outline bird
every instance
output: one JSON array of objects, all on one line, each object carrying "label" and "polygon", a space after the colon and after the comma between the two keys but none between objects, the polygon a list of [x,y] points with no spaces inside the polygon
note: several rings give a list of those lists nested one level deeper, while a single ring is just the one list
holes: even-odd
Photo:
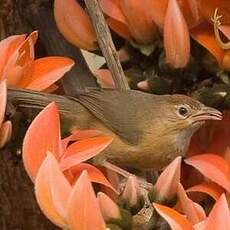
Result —
[{"label": "bird", "polygon": [[95,157],[94,161],[103,163],[109,168],[117,167],[122,168],[147,169],[154,169],[159,170],[169,164],[172,160],[178,156],[185,156],[192,136],[207,120],[222,120],[222,113],[216,109],[206,106],[200,102],[188,96],[176,94],[168,95],[155,95],[135,90],[101,89],[88,89],[83,92],[79,92],[75,97],[69,97],[19,89],[16,90],[11,88],[8,91],[8,101],[18,108],[26,108],[26,111],[38,109],[40,110],[53,101],[57,104],[63,120],[67,125],[68,132],[70,132],[76,129],[95,129],[113,138],[112,144],[104,151]]}]

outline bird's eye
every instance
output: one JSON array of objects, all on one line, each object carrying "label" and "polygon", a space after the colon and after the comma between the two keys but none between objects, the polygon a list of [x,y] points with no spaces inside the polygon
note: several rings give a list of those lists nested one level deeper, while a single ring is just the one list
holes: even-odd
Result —
[{"label": "bird's eye", "polygon": [[188,107],[184,105],[180,105],[182,106],[179,106],[178,111],[179,115],[183,117],[186,117],[188,115],[189,111]]}]

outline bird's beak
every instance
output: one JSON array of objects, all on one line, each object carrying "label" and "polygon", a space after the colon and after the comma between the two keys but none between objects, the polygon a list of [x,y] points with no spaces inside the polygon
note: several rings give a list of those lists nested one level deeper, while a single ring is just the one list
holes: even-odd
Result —
[{"label": "bird's beak", "polygon": [[206,106],[202,108],[199,112],[192,116],[193,123],[200,122],[208,120],[222,120],[222,113],[219,111],[213,108],[209,107],[206,107]]}]

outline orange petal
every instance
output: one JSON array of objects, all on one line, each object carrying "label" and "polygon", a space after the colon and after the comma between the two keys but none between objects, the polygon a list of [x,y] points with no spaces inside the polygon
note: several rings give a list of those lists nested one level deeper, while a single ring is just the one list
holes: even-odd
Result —
[{"label": "orange petal", "polygon": [[131,40],[132,38],[132,36],[129,29],[127,25],[123,23],[112,18],[107,18],[107,23],[111,29],[117,33],[117,34],[123,38],[128,39],[126,40]]},{"label": "orange petal", "polygon": [[224,70],[229,71],[230,71],[230,49],[228,50],[226,50],[224,56],[222,63],[222,66]]},{"label": "orange petal", "polygon": [[75,166],[70,168],[69,170],[71,173],[74,179],[74,183],[80,175],[81,175],[82,171],[86,170],[90,179],[90,181],[97,183],[103,184],[104,185],[114,190],[113,186],[111,184],[106,178],[102,172],[94,166],[86,163],[81,163]]},{"label": "orange petal", "polygon": [[67,216],[66,209],[67,201],[71,191],[71,187],[70,185],[60,170],[58,163],[56,159],[52,153],[48,153],[46,158],[39,169],[35,181],[35,193],[37,201],[41,209],[46,216],[50,220],[55,224],[62,228],[67,228],[67,224],[66,220]]},{"label": "orange petal", "polygon": [[152,0],[141,0],[143,1],[135,0],[121,0],[120,2],[120,6],[122,10],[122,11],[127,19],[129,25],[129,29],[132,35],[132,36],[138,43],[145,44],[153,43],[156,33],[156,26],[152,18]]},{"label": "orange petal", "polygon": [[168,1],[170,0],[152,0],[152,7],[154,10],[154,12],[152,14],[153,19],[156,24],[160,27],[163,28],[165,17],[168,5]]},{"label": "orange petal", "polygon": [[230,229],[230,214],[228,204],[226,198],[224,194],[221,195],[221,196],[215,204],[211,211],[207,220],[205,224],[205,230],[226,230]]},{"label": "orange petal", "polygon": [[176,0],[169,0],[169,2],[165,19],[164,30],[164,44],[166,55],[166,61],[174,67],[177,68],[182,68],[186,66],[189,60],[190,56],[190,42],[189,33],[187,25],[183,16]]},{"label": "orange petal", "polygon": [[219,64],[221,64],[224,56],[224,52],[222,48],[220,48],[216,41],[216,39],[214,35],[213,29],[211,25],[204,23],[201,24],[190,31],[191,34],[193,38],[194,39],[200,44],[208,50],[216,59]]},{"label": "orange petal", "polygon": [[178,183],[180,182],[181,168],[181,157],[177,157],[176,159],[167,166],[158,178],[156,183],[155,186],[156,189],[158,193],[158,196],[163,199],[171,199],[176,195],[177,191]]},{"label": "orange petal", "polygon": [[69,142],[74,141],[85,139],[87,139],[93,137],[98,136],[102,134],[102,132],[97,130],[77,130],[75,131],[69,136],[63,139],[62,140],[62,145],[64,150],[66,149],[69,143]]},{"label": "orange petal", "polygon": [[230,24],[230,1],[226,0],[198,0],[199,5],[199,9],[202,14],[207,21],[211,22],[211,18],[212,18],[216,9],[218,8],[218,14],[224,16],[221,18],[221,22],[224,24]]},{"label": "orange petal", "polygon": [[211,196],[214,200],[218,200],[222,193],[224,193],[224,189],[215,183],[212,182],[208,183],[207,182],[205,183],[199,184],[192,187],[186,190],[186,192],[200,192],[205,193]]},{"label": "orange petal", "polygon": [[0,129],[0,148],[4,147],[6,143],[10,140],[12,133],[12,125],[11,121],[7,121],[3,123]]},{"label": "orange petal", "polygon": [[22,80],[20,84],[21,87],[25,87],[27,89],[35,90],[40,91],[46,89],[58,80],[68,71],[69,71],[74,64],[73,60],[69,58],[59,57],[54,57],[56,56],[52,57],[47,57],[38,59],[34,61],[33,66],[33,70],[32,75],[29,82],[25,81]]},{"label": "orange petal", "polygon": [[19,84],[22,79],[22,77],[27,76],[25,77],[30,78],[31,71],[32,65],[34,58],[34,46],[38,37],[38,31],[33,31],[20,46],[11,56],[9,60],[6,65],[4,73],[7,79],[7,84],[13,86],[15,86]]},{"label": "orange petal", "polygon": [[[185,0],[182,0],[178,1],[179,6],[187,23],[189,28],[196,26],[201,20],[200,11],[199,13],[198,5],[196,0],[191,0],[187,1]],[[152,13],[153,18],[155,23],[160,27],[162,28],[164,24],[165,17],[168,5],[169,0],[162,0],[160,1],[156,0],[152,0],[152,5],[154,10]]]},{"label": "orange petal", "polygon": [[181,207],[184,213],[187,217],[189,221],[193,224],[195,224],[205,219],[206,217],[204,210],[194,202],[190,199],[188,197],[182,185],[180,183],[178,186],[178,198],[180,202]]},{"label": "orange petal", "polygon": [[182,215],[176,211],[171,208],[159,204],[153,203],[153,205],[156,210],[159,214],[160,215],[167,221],[170,226],[172,230],[193,230],[192,224]]},{"label": "orange petal", "polygon": [[122,199],[126,201],[131,205],[129,206],[134,206],[138,203],[139,195],[140,197],[139,190],[139,185],[136,176],[129,176],[129,177],[126,183],[124,190],[122,194]]},{"label": "orange petal", "polygon": [[26,36],[24,34],[22,35],[15,35],[8,37],[0,42],[0,76],[0,80],[3,76],[3,71],[7,62],[8,61],[10,57],[20,45],[25,39]]},{"label": "orange petal", "polygon": [[4,80],[0,81],[0,128],[2,124],[5,116],[5,112],[7,99],[7,89],[6,82],[7,81]]},{"label": "orange petal", "polygon": [[17,60],[17,65],[23,66],[24,65],[28,62],[32,60],[34,60],[34,46],[38,38],[38,31],[33,31],[26,39],[19,48],[19,56]]},{"label": "orange petal", "polygon": [[63,156],[60,161],[60,164],[63,171],[95,156],[105,149],[112,141],[112,138],[103,136],[99,137],[95,137],[82,140],[76,142],[70,145],[66,150]]},{"label": "orange petal", "polygon": [[96,230],[105,230],[106,228],[102,215],[100,211],[99,205],[92,186],[87,173],[88,172],[84,171],[79,178],[74,186],[69,198],[67,206],[68,218],[68,222],[71,229],[72,230],[91,230],[89,229]]},{"label": "orange petal", "polygon": [[52,152],[57,159],[58,159],[60,152],[60,135],[59,116],[57,108],[55,103],[51,103],[41,111],[33,121],[27,131],[23,143],[23,162],[26,170],[32,181],[35,177],[39,168],[46,156],[46,152],[48,151]]},{"label": "orange petal", "polygon": [[97,195],[97,197],[101,212],[103,217],[105,221],[108,221],[112,219],[120,219],[121,217],[118,205],[109,197],[104,193],[103,192],[99,192]]},{"label": "orange petal", "polygon": [[194,228],[194,230],[205,230],[205,226],[206,222],[204,221],[202,221],[198,223],[193,226]]},{"label": "orange petal", "polygon": [[60,31],[67,40],[74,45],[80,48],[90,50],[94,50],[97,48],[96,41],[97,41],[95,32],[88,16],[84,10],[81,7],[75,0],[55,0],[54,5],[54,14],[56,22],[56,23]]},{"label": "orange petal", "polygon": [[105,69],[99,69],[95,71],[95,74],[99,85],[103,88],[115,88],[115,84],[113,80],[112,75],[110,71],[111,70]]},{"label": "orange petal", "polygon": [[203,154],[201,155],[197,155],[189,158],[185,160],[186,163],[194,167],[199,171],[205,176],[210,179],[224,188],[229,192],[230,190],[230,183],[229,179],[230,171],[230,166],[228,162],[226,160],[219,156],[212,154]]},{"label": "orange petal", "polygon": [[122,11],[121,10],[119,1],[113,0],[101,0],[99,1],[103,12],[107,15],[115,20],[120,22],[126,25],[128,25],[128,23]]},{"label": "orange petal", "polygon": [[188,0],[190,1],[184,0],[180,0],[182,1],[178,1],[180,8],[188,25],[189,29],[190,28],[197,26],[202,20],[199,9],[198,10],[198,5],[197,0]]}]

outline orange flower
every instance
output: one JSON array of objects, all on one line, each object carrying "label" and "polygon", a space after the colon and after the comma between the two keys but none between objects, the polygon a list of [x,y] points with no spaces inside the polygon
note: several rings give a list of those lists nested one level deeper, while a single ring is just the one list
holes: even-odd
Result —
[{"label": "orange flower", "polygon": [[[208,230],[210,229],[217,230],[221,228],[225,229],[226,225],[229,229],[230,219],[230,214],[226,198],[224,194],[226,192],[228,196],[230,186],[230,178],[229,180],[230,165],[227,161],[219,156],[212,154],[201,154],[189,158],[185,160],[186,163],[194,167],[199,171],[206,177],[214,182],[206,182],[202,184],[196,185],[188,189],[187,192],[200,192],[208,194],[213,197],[216,202],[213,207],[208,217],[206,217],[203,207],[196,203],[188,197],[183,187],[179,182],[178,187],[177,195],[178,199],[177,205],[173,208],[154,203],[154,207],[159,214],[167,221],[173,230],[185,230],[189,229],[200,230]],[[185,214],[186,216],[181,215],[181,213]],[[219,215],[220,211],[223,214]]]},{"label": "orange flower", "polygon": [[26,35],[17,35],[9,37],[5,39],[0,42],[0,79],[6,79],[8,85],[13,86],[21,87],[23,88],[41,91],[46,89],[63,76],[74,64],[72,60],[68,58],[60,57],[52,56],[54,57],[47,57],[34,60],[34,46],[36,42],[38,36],[38,32],[34,31],[26,39]]},{"label": "orange flower", "polygon": [[54,3],[54,14],[56,23],[60,31],[67,40],[74,45],[80,48],[88,50],[93,50],[97,49],[97,42],[96,35],[94,31],[93,27],[87,14],[75,0],[55,0]]},{"label": "orange flower", "polygon": [[104,193],[103,192],[99,192],[97,196],[97,197],[101,212],[105,221],[108,221],[117,219],[117,220],[121,219],[121,214],[118,205],[109,197]]},{"label": "orange flower", "polygon": [[[230,214],[229,207],[227,202],[226,197],[223,193],[221,196],[215,204],[210,213],[208,218],[205,222],[205,230],[214,229],[212,230],[226,229],[230,229]],[[221,216],[220,214],[221,212]]]},{"label": "orange flower", "polygon": [[166,206],[154,203],[153,205],[156,210],[159,214],[160,215],[167,221],[170,226],[172,230],[194,230],[192,225],[187,219],[187,218],[173,209]]},{"label": "orange flower", "polygon": [[206,0],[197,0],[199,7],[199,9],[202,15],[207,21],[211,22],[211,18],[212,18],[216,9],[220,12],[220,15],[224,15],[223,19],[223,23],[225,24],[229,24],[230,22],[230,2],[227,0],[210,0],[212,1]]},{"label": "orange flower", "polygon": [[136,0],[122,0],[118,1],[112,0],[99,0],[103,11],[108,17],[107,21],[110,27],[121,36],[131,41],[131,39],[140,44],[150,44],[154,42],[156,34],[156,26],[152,18],[152,10],[153,12],[152,4],[152,0],[146,0],[142,1]]},{"label": "orange flower", "polygon": [[[80,175],[83,170],[87,170],[92,181],[103,184],[113,189],[111,185],[101,172],[93,166],[82,162],[91,158],[98,154],[108,146],[112,142],[112,138],[103,136],[91,137],[98,134],[98,132],[87,131],[84,136],[81,132],[75,133],[62,141],[60,135],[60,121],[57,108],[55,104],[51,102],[45,109],[41,111],[31,124],[26,133],[23,143],[23,163],[28,174],[33,181],[36,177],[38,171],[47,154],[47,151],[51,152],[59,162],[60,168],[66,176],[66,177],[72,185]],[[83,139],[75,142],[68,146],[69,142],[74,139],[78,139],[77,136],[85,139]]]},{"label": "orange flower", "polygon": [[[176,68],[182,68],[186,66],[190,57],[190,43],[189,32],[195,40],[202,45],[212,53],[221,67],[226,70],[230,70],[230,57],[229,44],[227,48],[223,49],[216,33],[214,35],[212,26],[209,24],[216,8],[218,8],[223,20],[225,27],[220,28],[223,33],[228,37],[224,31],[229,31],[230,15],[228,8],[230,8],[230,2],[226,0],[203,1],[197,0],[179,0],[162,0],[164,1],[151,0],[153,1],[145,0],[145,3],[134,0],[122,0],[118,1],[112,0],[100,0],[101,5],[104,12],[108,17],[107,21],[111,28],[121,36],[129,40],[133,40],[141,44],[149,44],[153,43],[155,34],[155,25],[151,22],[154,21],[164,32],[164,44],[166,55],[166,62]],[[219,17],[215,16],[215,24],[218,24]]]},{"label": "orange flower", "polygon": [[23,163],[28,174],[35,184],[35,194],[39,205],[44,214],[55,224],[62,228],[70,228],[74,230],[84,229],[93,226],[98,230],[105,229],[105,224],[92,186],[90,181],[102,184],[115,191],[112,186],[99,169],[88,163],[83,163],[101,152],[111,143],[112,138],[103,136],[98,136],[101,132],[94,130],[75,131],[74,133],[62,140],[60,134],[60,120],[57,108],[55,103],[50,103],[45,109],[41,111],[31,124],[26,133],[23,144]]},{"label": "orange flower", "polygon": [[[177,3],[187,23],[189,28],[192,28],[199,24],[202,19],[200,13],[198,9],[198,5],[197,0],[189,0],[191,1],[185,0],[178,0]],[[164,26],[166,14],[169,2],[169,0],[160,0],[162,1],[153,0],[152,3],[153,8],[154,10],[152,14],[154,20],[157,25],[161,28],[165,27]]]},{"label": "orange flower", "polygon": [[38,203],[41,209],[46,216],[55,224],[62,228],[67,228],[68,224],[66,219],[67,217],[66,207],[68,199],[70,195],[72,188],[71,186],[61,171],[57,161],[52,152],[46,152],[47,156],[44,160],[39,169],[35,181],[35,195]]},{"label": "orange flower", "polygon": [[71,230],[84,230],[88,229],[101,230],[106,230],[106,226],[96,197],[91,183],[87,172],[84,170],[74,186],[70,195],[67,205],[67,219]]},{"label": "orange flower", "polygon": [[[97,181],[102,184],[105,183],[111,187],[111,186],[100,171],[91,165],[81,163],[81,162],[90,158],[97,154],[109,145],[112,140],[110,137],[94,137],[101,133],[93,130],[77,131],[68,137],[62,140],[60,138],[60,132],[59,117],[57,109],[54,103],[51,103],[35,118],[28,129],[23,142],[23,159],[24,165],[28,174],[33,181],[39,168],[46,156],[46,151],[50,151],[59,161],[60,167],[65,173],[68,179],[73,183],[79,175],[81,171],[85,169],[91,172],[92,181]],[[68,146],[69,141],[79,140],[75,142]],[[47,129],[48,125],[50,129]],[[45,131],[46,135],[43,135]]]},{"label": "orange flower", "polygon": [[164,22],[164,45],[166,56],[166,62],[176,68],[181,68],[186,66],[189,60],[190,56],[190,41],[188,27],[185,20],[183,15],[176,0],[169,0],[169,1]]},{"label": "orange flower", "polygon": [[224,189],[215,183],[213,182],[204,182],[204,183],[193,186],[186,190],[186,192],[198,192],[205,193],[211,196],[214,200],[218,200],[220,197],[223,192],[224,194]]},{"label": "orange flower", "polygon": [[211,154],[200,154],[202,155],[197,155],[186,159],[185,162],[190,165],[194,167],[199,171],[205,176],[219,185],[229,192],[230,192],[230,181],[229,177],[230,169],[230,163],[228,162],[223,158],[217,155]]},{"label": "orange flower", "polygon": [[158,178],[156,183],[154,187],[155,187],[157,194],[157,200],[168,200],[172,199],[176,196],[178,185],[179,181],[180,183],[181,165],[181,157],[177,157],[167,166]]},{"label": "orange flower", "polygon": [[140,196],[139,185],[137,179],[135,176],[129,176],[129,178],[127,180],[124,190],[122,194],[122,200],[128,203],[130,207],[137,206],[137,205],[140,200],[141,194]]},{"label": "orange flower", "polygon": [[206,218],[206,215],[204,209],[197,203],[196,203],[189,198],[186,193],[182,185],[180,183],[178,186],[178,193],[177,191],[178,196],[178,200],[180,205],[183,212],[186,216],[189,221],[193,224],[196,224],[202,221]]},{"label": "orange flower", "polygon": [[154,203],[153,205],[157,212],[167,221],[170,226],[172,230],[210,230],[229,229],[230,227],[230,214],[229,209],[225,195],[223,194],[218,200],[215,204],[211,211],[209,215],[205,220],[201,221],[194,225],[191,224],[186,217],[182,215],[178,212],[171,208],[161,205]]},{"label": "orange flower", "polygon": [[[164,27],[164,45],[166,53],[166,61],[174,67],[177,68],[182,68],[188,63],[190,55],[190,50],[189,29],[199,24],[201,20],[196,0],[187,1],[187,0],[178,1],[174,0],[162,0],[164,1],[150,0],[141,1],[133,0],[122,0],[118,1],[112,0],[100,0],[101,5],[104,12],[108,17],[107,21],[110,27],[121,36],[129,40],[133,40],[140,44],[153,44],[156,36],[156,29],[155,22],[160,28]],[[150,48],[145,50],[139,45],[137,45],[144,54],[152,53]]]},{"label": "orange flower", "polygon": [[73,187],[69,183],[60,169],[58,162],[52,153],[48,152],[46,157],[40,167],[38,171],[37,176],[35,180],[35,193],[37,201],[40,207],[43,212],[53,223],[62,228],[66,228],[74,230],[89,229],[94,225],[94,229],[102,230],[105,229],[105,223],[102,216],[94,191],[86,171],[83,171]]},{"label": "orange flower", "polygon": [[157,15],[160,15],[160,20],[154,17],[158,22],[159,26],[163,26],[164,34],[164,45],[166,56],[166,62],[172,66],[176,68],[182,68],[186,66],[190,58],[190,45],[189,30],[195,26],[200,23],[201,20],[197,4],[195,0],[189,1],[184,0],[180,1],[174,0],[170,0],[166,1],[162,1],[162,3],[153,3],[159,7]]},{"label": "orange flower", "polygon": [[199,129],[197,133],[194,134],[191,141],[187,156],[190,156],[202,153],[213,153],[221,155],[225,157],[228,154],[230,146],[229,139],[230,141],[230,132],[229,128],[230,122],[230,112],[224,110],[223,114],[223,118],[221,121],[208,123],[204,126]]}]

